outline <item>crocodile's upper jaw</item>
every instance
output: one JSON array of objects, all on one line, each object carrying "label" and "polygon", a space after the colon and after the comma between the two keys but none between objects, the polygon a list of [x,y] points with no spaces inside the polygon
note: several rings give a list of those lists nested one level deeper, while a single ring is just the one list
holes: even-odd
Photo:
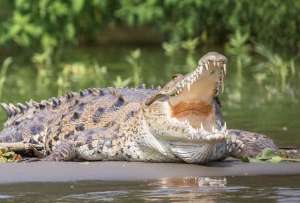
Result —
[{"label": "crocodile's upper jaw", "polygon": [[[156,133],[160,134],[160,137],[166,136],[167,137],[186,138],[183,132],[182,137],[180,132],[188,130],[188,131],[195,132],[199,131],[198,135],[201,136],[201,131],[204,134],[209,134],[210,132],[217,133],[215,127],[215,114],[213,106],[213,99],[220,93],[223,88],[223,82],[226,71],[226,58],[222,55],[215,52],[210,52],[204,56],[199,60],[198,67],[191,73],[184,76],[180,75],[175,78],[171,81],[157,94],[148,101],[146,102],[147,106],[146,115],[148,122]],[[205,135],[208,139],[209,139],[209,135]]]},{"label": "crocodile's upper jaw", "polygon": [[181,121],[188,120],[191,125],[195,128],[201,127],[201,122],[205,129],[210,129],[213,127],[215,118],[214,117],[214,110],[212,106],[212,100],[220,91],[222,89],[224,73],[224,61],[216,62],[211,62],[207,61],[206,65],[200,63],[198,68],[202,69],[202,73],[198,75],[188,83],[173,96],[169,98],[169,104],[171,108],[172,117],[176,118]]}]

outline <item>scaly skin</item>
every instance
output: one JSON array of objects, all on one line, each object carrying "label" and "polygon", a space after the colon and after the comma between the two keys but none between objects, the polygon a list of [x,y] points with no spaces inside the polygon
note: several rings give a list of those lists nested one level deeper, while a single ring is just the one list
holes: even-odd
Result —
[{"label": "scaly skin", "polygon": [[147,89],[141,88],[133,89],[123,88],[119,89],[113,88],[106,88],[102,89],[92,88],[76,93],[72,92],[64,96],[43,101],[39,103],[32,101],[22,104],[2,104],[9,118],[6,122],[0,136],[0,143],[14,143],[18,142],[35,144],[43,146],[42,154],[44,160],[59,161],[82,160],[117,160],[138,161],[169,162],[206,163],[210,161],[220,160],[232,155],[237,157],[257,154],[265,146],[272,142],[257,135],[258,139],[263,141],[262,146],[253,141],[253,136],[245,131],[227,130],[222,120],[219,103],[217,97],[223,87],[223,82],[226,71],[226,58],[222,55],[215,52],[210,52],[201,58],[195,71],[184,76],[179,74],[161,89]]}]

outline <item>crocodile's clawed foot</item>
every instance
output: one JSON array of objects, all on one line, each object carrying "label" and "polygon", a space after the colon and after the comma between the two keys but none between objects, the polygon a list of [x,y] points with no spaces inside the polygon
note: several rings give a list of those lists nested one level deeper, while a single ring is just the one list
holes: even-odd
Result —
[{"label": "crocodile's clawed foot", "polygon": [[245,149],[245,144],[239,139],[238,138],[236,135],[228,135],[227,138],[226,142],[227,146],[227,150],[229,154],[233,155],[235,157],[243,157],[243,153]]},{"label": "crocodile's clawed foot", "polygon": [[257,133],[250,132],[241,130],[229,129],[228,132],[230,138],[227,140],[229,141],[228,146],[231,150],[229,152],[231,156],[238,158],[249,157],[255,157],[262,152],[265,148],[271,148],[275,153],[278,149],[271,139],[264,135]]},{"label": "crocodile's clawed foot", "polygon": [[57,146],[56,150],[55,150],[49,155],[44,158],[43,157],[43,161],[68,161],[73,160],[76,156],[76,154],[74,146],[72,142],[62,142]]}]

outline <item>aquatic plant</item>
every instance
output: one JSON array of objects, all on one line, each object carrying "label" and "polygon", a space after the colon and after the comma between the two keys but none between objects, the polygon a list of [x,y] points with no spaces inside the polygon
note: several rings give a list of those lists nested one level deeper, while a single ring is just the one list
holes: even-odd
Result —
[{"label": "aquatic plant", "polygon": [[265,148],[264,150],[255,157],[253,158],[247,157],[243,157],[242,156],[241,161],[245,162],[262,163],[266,162],[273,163],[279,163],[284,161],[293,162],[300,162],[300,159],[298,159],[294,157],[289,153],[288,154],[288,150],[279,150],[279,152],[277,152],[269,148]]},{"label": "aquatic plant", "polygon": [[162,47],[164,51],[165,55],[172,59],[176,53],[177,53],[180,48],[181,43],[179,42],[173,41],[169,41],[171,42],[164,42],[162,43]]},{"label": "aquatic plant", "polygon": [[114,81],[113,82],[113,86],[117,88],[120,88],[128,86],[131,82],[131,78],[122,79],[122,77],[118,75]]},{"label": "aquatic plant", "polygon": [[265,73],[263,74],[265,75],[260,74],[260,77],[256,78],[260,81],[263,80],[268,77],[272,77],[274,82],[275,82],[282,92],[285,90],[288,84],[288,78],[291,77],[295,76],[296,72],[295,67],[295,62],[294,58],[286,59],[278,54],[279,53],[274,53],[263,45],[262,44],[258,44],[255,48],[256,53],[260,56],[262,57],[262,61],[256,65],[258,71]]},{"label": "aquatic plant", "polygon": [[197,63],[197,59],[195,57],[195,52],[197,47],[199,43],[199,38],[192,38],[194,39],[189,39],[185,41],[182,42],[181,45],[184,50],[186,50],[187,53],[185,61],[185,66],[186,66],[188,71],[189,71],[193,70]]},{"label": "aquatic plant", "polygon": [[138,86],[141,82],[142,78],[141,77],[141,72],[142,68],[139,61],[141,56],[141,52],[140,49],[137,49],[133,51],[126,57],[127,62],[131,65],[132,71],[132,81],[134,86]]},{"label": "aquatic plant", "polygon": [[47,48],[42,52],[40,53],[38,52],[33,54],[32,60],[33,64],[36,69],[37,73],[36,85],[37,89],[39,92],[43,92],[48,88],[52,81],[50,78],[52,77],[52,72],[53,74],[51,67],[53,64],[52,59],[52,55],[53,51],[51,47],[51,46]]},{"label": "aquatic plant", "polygon": [[0,99],[2,99],[2,95],[4,86],[7,76],[7,72],[9,67],[12,63],[13,62],[12,57],[9,57],[5,59],[2,64],[0,74]]},{"label": "aquatic plant", "polygon": [[58,91],[58,95],[61,95],[66,91],[71,89],[71,87],[84,88],[90,86],[96,86],[100,87],[106,85],[108,81],[105,78],[105,77],[107,73],[107,69],[105,66],[101,66],[97,63],[90,64],[86,64],[78,62],[75,62],[70,64],[68,63],[66,64],[62,64],[62,69],[57,78],[56,82]]},{"label": "aquatic plant", "polygon": [[237,69],[238,74],[242,74],[242,69],[247,67],[251,64],[252,58],[250,55],[250,51],[251,51],[249,44],[249,33],[243,33],[239,30],[237,30],[230,38],[228,43],[226,44],[225,49],[226,52],[230,57],[231,55]]},{"label": "aquatic plant", "polygon": [[225,49],[226,54],[231,57],[230,58],[231,63],[236,69],[236,71],[233,71],[234,75],[233,85],[227,95],[228,95],[228,102],[229,104],[237,106],[241,101],[243,97],[243,90],[242,92],[244,77],[244,69],[249,68],[252,61],[252,56],[250,55],[251,49],[249,45],[249,34],[247,33],[243,33],[239,30],[237,30],[234,35],[231,36],[228,43],[226,44]]}]

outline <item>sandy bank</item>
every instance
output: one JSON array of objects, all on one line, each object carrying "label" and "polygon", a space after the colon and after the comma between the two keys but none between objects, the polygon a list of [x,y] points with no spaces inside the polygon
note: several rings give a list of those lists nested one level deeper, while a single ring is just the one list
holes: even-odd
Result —
[{"label": "sandy bank", "polygon": [[225,162],[212,163],[208,166],[204,166],[188,164],[160,163],[117,162],[44,162],[18,163],[0,164],[0,183],[34,182],[61,182],[70,181],[93,180],[108,180],[112,181],[117,180],[139,180],[156,179],[166,177],[177,177],[200,176],[237,176],[270,175],[300,175],[300,163],[282,163],[278,164],[262,163],[243,163],[235,161],[223,161]]}]

